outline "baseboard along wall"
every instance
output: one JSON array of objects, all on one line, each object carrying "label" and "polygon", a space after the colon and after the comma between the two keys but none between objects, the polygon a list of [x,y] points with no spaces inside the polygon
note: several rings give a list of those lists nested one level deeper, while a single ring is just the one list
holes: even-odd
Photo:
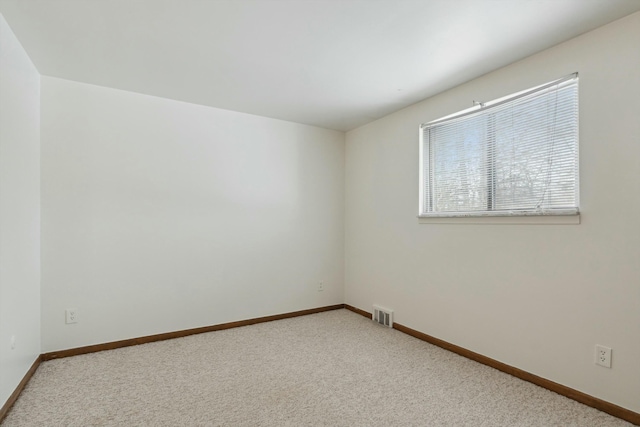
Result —
[{"label": "baseboard along wall", "polygon": [[42,360],[42,355],[39,355],[34,362],[18,385],[14,391],[5,403],[0,409],[0,424],[13,405],[17,400],[19,396],[26,386],[33,375],[36,371],[40,364]]},{"label": "baseboard along wall", "polygon": [[164,333],[141,337],[75,348],[44,353],[38,356],[29,370],[4,405],[0,409],[0,423],[5,418],[10,409],[16,401],[37,369],[41,362],[61,358],[120,348],[187,336],[197,334],[222,330],[289,318],[301,316],[333,310],[345,308],[344,304],[327,306],[268,316],[221,324],[172,332]]},{"label": "baseboard along wall", "polygon": [[63,350],[45,353],[42,354],[42,361],[46,361],[55,359],[108,350],[182,337],[197,334],[222,330],[267,322],[317,313],[344,308],[345,304],[327,306],[274,315],[202,327],[172,332],[158,334],[136,338]]},{"label": "baseboard along wall", "polygon": [[[120,348],[203,333],[216,331],[306,315],[344,308],[367,318],[372,319],[372,313],[347,304],[338,304],[328,306],[257,318],[148,336],[70,349],[44,353],[37,357],[33,364],[7,401],[0,409],[0,423],[3,420],[37,369],[41,362],[54,359]],[[462,356],[542,387],[586,405],[597,409],[619,418],[640,426],[640,414],[619,406],[546,379],[480,354],[394,322],[392,327],[399,331]]]},{"label": "baseboard along wall", "polygon": [[[640,426],[640,414],[630,410],[579,391],[536,375],[456,345],[410,328],[394,321],[393,328],[399,331],[467,358],[491,367],[554,392],[561,395],[619,418]],[[370,319],[372,318],[372,314],[368,312],[347,304],[345,304],[345,308]]]}]

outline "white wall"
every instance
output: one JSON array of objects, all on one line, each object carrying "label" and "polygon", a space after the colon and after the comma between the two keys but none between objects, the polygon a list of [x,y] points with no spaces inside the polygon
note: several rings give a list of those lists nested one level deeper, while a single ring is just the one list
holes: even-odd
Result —
[{"label": "white wall", "polygon": [[[40,163],[39,140],[40,104],[40,76],[1,14],[0,17],[0,407],[4,404],[40,353]],[[15,337],[15,345],[12,350],[11,336]]]},{"label": "white wall", "polygon": [[[640,412],[640,199],[640,12],[347,133],[346,142],[346,234],[345,297],[348,304],[370,311],[374,302],[392,308],[399,323],[635,411]],[[419,224],[416,218],[418,206],[418,125],[471,106],[472,100],[489,100],[559,78],[576,70],[580,73],[580,156],[582,224],[578,225],[523,225]],[[613,369],[607,369],[594,365],[594,344],[613,347]]]},{"label": "white wall", "polygon": [[[329,305],[343,303],[344,221],[344,133],[42,76],[42,344],[44,352]],[[78,308],[79,323],[68,326],[64,323],[65,308]],[[324,292],[317,292],[317,281],[324,281]]]}]

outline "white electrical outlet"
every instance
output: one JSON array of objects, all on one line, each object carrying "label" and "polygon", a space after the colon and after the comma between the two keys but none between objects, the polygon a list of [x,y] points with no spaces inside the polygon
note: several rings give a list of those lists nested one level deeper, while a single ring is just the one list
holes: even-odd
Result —
[{"label": "white electrical outlet", "polygon": [[318,284],[317,292],[318,290],[318,292],[322,292],[324,289],[324,285],[323,281],[319,281]]},{"label": "white electrical outlet", "polygon": [[607,368],[611,368],[612,349],[601,345],[596,345],[596,364]]},{"label": "white electrical outlet", "polygon": [[15,349],[16,343],[16,339],[15,335],[12,335],[10,339],[10,345],[12,350]]},{"label": "white electrical outlet", "polygon": [[66,324],[70,324],[77,323],[78,321],[77,309],[66,309],[66,313],[65,322]]}]

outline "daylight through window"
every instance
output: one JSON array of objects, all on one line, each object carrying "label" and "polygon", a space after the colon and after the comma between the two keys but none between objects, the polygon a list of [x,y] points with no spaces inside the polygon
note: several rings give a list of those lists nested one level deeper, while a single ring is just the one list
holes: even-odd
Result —
[{"label": "daylight through window", "polygon": [[420,148],[420,216],[500,216],[523,215],[578,215],[578,73],[514,95],[478,105],[472,109],[421,125]]}]

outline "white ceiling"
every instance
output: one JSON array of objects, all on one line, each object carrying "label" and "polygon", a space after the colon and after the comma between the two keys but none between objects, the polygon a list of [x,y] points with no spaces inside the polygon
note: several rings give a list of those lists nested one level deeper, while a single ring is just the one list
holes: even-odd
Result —
[{"label": "white ceiling", "polygon": [[56,77],[339,130],[349,130],[626,15],[640,10],[639,0],[0,0],[0,10],[42,75]]}]

